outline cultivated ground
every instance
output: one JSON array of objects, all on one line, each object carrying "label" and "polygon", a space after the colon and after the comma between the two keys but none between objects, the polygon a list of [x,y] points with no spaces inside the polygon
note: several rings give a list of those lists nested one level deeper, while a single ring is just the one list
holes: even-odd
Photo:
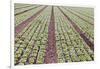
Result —
[{"label": "cultivated ground", "polygon": [[61,63],[74,62],[89,61],[93,61],[94,59],[94,10],[93,8],[77,7],[59,6],[51,6],[26,4],[17,4],[16,2],[14,10],[15,20],[15,36],[14,55],[14,61],[15,65],[19,65],[36,64],[40,64],[57,63]]}]

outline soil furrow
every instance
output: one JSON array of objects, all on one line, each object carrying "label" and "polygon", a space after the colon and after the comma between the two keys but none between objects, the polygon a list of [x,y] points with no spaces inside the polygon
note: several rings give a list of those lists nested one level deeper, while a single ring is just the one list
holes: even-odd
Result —
[{"label": "soil furrow", "polygon": [[51,16],[51,17],[48,29],[48,38],[47,45],[48,45],[46,49],[46,55],[44,61],[44,63],[57,63],[57,57],[56,48],[56,44],[55,31],[55,25],[54,12],[54,7],[52,5]]}]

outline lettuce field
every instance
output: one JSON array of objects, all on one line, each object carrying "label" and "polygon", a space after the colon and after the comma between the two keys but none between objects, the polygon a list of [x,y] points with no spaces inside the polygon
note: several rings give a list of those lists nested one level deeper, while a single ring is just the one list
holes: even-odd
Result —
[{"label": "lettuce field", "polygon": [[41,64],[60,63],[65,63],[74,62],[93,61],[94,59],[94,9],[92,8],[82,7],[78,7],[60,6],[45,5],[27,4],[21,4],[15,3],[14,6],[14,22],[15,30],[14,53],[14,64],[16,65],[20,65],[37,64]]}]

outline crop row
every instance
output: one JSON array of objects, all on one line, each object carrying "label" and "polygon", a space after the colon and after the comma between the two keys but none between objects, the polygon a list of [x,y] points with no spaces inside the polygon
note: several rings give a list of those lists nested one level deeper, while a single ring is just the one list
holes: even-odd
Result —
[{"label": "crop row", "polygon": [[[31,63],[29,64],[34,63],[34,61],[36,58],[37,56],[37,61],[37,63],[41,63],[42,60],[43,62],[43,58],[40,57],[44,56],[40,54],[37,53],[43,53],[41,52],[42,50],[44,55],[45,54],[45,49],[42,48],[45,48],[46,44],[45,46],[46,43],[45,43],[47,39],[47,36],[48,32],[47,34],[48,28],[47,30],[48,22],[50,15],[49,13],[45,13],[49,11],[49,7],[39,15],[35,20],[36,21],[33,21],[29,24],[33,24],[28,27],[27,25],[27,28],[23,30],[20,34],[16,36],[17,43],[15,43],[15,54],[16,55],[15,58],[15,64],[26,64]],[[21,42],[26,42],[21,44],[20,43],[20,47],[18,42],[19,41],[21,40]],[[22,45],[23,47],[22,49],[21,47]],[[20,50],[21,52],[20,54],[19,52]],[[18,47],[16,47],[17,44]],[[38,59],[38,58],[40,58],[42,59]],[[16,53],[17,52],[18,50],[18,53]],[[19,37],[20,35],[20,39]],[[22,52],[23,50],[23,54]],[[25,41],[22,41],[23,40]],[[41,40],[43,41],[40,41]]]},{"label": "crop row", "polygon": [[81,30],[83,30],[85,35],[93,42],[94,38],[94,33],[92,32],[94,32],[93,28],[95,27],[93,26],[92,26],[83,20],[73,14],[66,10],[62,8],[65,13],[67,13],[68,17],[69,16],[72,21],[76,23],[78,27],[80,27]]},{"label": "crop row", "polygon": [[18,15],[18,13],[25,12],[30,9],[36,7],[38,5],[32,5],[34,6],[29,6],[25,8],[17,9],[15,11],[15,15]]},{"label": "crop row", "polygon": [[17,26],[25,20],[33,15],[42,8],[44,7],[42,6],[34,9],[34,6],[33,9],[23,13],[19,15],[16,15],[15,18],[15,26]]},{"label": "crop row", "polygon": [[85,15],[89,16],[93,18],[94,16],[94,9],[92,8],[80,7],[69,7],[67,8],[73,9],[73,10]]},{"label": "crop row", "polygon": [[93,25],[93,20],[94,22],[93,18],[89,17],[91,16],[82,15],[82,13],[80,13],[75,10],[73,10],[69,8],[65,8],[66,10],[77,16],[85,21],[90,24]]},{"label": "crop row", "polygon": [[60,21],[55,22],[57,23],[56,27],[57,25],[57,42],[56,40],[57,43],[56,44],[58,48],[57,51],[58,49],[58,53],[59,57],[58,55],[59,60],[58,58],[59,62],[63,61],[61,62],[68,62],[83,61],[87,61],[92,60],[93,56],[93,51],[91,51],[89,47],[83,42],[85,41],[82,41],[81,37],[79,35],[73,28],[72,26],[71,28],[70,22],[67,20],[66,20],[59,10],[55,9],[57,10],[55,11],[59,11],[58,14],[59,12],[59,16],[57,13],[57,16],[54,17],[59,17],[56,19]]},{"label": "crop row", "polygon": [[16,3],[15,2],[14,7],[15,10],[25,8],[31,6],[35,6],[31,4],[20,4]]}]

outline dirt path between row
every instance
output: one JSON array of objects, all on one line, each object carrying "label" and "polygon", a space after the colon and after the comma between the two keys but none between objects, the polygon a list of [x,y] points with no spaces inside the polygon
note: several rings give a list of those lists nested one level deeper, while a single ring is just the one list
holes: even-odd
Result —
[{"label": "dirt path between row", "polygon": [[47,6],[44,7],[35,14],[30,17],[21,23],[19,25],[15,27],[15,36],[23,30],[27,25],[39,15]]},{"label": "dirt path between row", "polygon": [[71,24],[74,28],[79,34],[81,37],[90,48],[90,49],[94,51],[94,43],[93,43],[87,38],[83,32],[71,19],[58,7],[58,8],[63,14],[70,22]]},{"label": "dirt path between row", "polygon": [[44,61],[44,63],[57,63],[57,57],[56,48],[56,44],[55,31],[55,24],[54,11],[54,7],[52,5],[51,16],[51,17],[48,30],[48,39],[46,51],[46,55]]}]

